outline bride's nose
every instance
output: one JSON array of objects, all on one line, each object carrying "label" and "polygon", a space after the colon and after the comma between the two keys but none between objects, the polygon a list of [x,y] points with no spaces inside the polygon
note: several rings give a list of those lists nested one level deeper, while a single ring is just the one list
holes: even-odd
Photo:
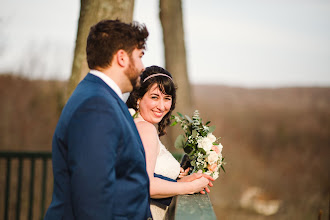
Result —
[{"label": "bride's nose", "polygon": [[160,99],[158,103],[157,108],[162,111],[166,110],[165,109],[165,104],[163,99]]}]

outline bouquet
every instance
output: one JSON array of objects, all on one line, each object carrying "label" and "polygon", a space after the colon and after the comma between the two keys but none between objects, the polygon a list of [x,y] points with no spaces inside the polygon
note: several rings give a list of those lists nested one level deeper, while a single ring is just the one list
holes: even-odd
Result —
[{"label": "bouquet", "polygon": [[216,179],[218,178],[220,171],[220,167],[225,173],[224,164],[224,159],[222,156],[222,149],[223,147],[219,141],[220,138],[216,138],[212,133],[215,129],[215,126],[208,126],[210,121],[206,122],[204,126],[201,118],[200,118],[198,110],[196,110],[191,118],[185,115],[184,117],[181,113],[177,113],[179,116],[171,116],[171,119],[175,121],[170,125],[173,126],[179,123],[185,134],[180,134],[177,138],[175,142],[175,147],[179,149],[183,149],[186,154],[185,156],[189,158],[190,165],[192,169],[190,169],[189,173],[196,173],[200,170],[204,173],[209,175]]}]

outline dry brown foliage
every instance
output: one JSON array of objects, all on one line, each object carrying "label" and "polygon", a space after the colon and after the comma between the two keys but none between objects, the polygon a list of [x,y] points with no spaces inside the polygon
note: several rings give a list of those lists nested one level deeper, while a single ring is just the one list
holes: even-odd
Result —
[{"label": "dry brown foliage", "polygon": [[[193,85],[193,94],[195,105],[205,122],[210,120],[212,125],[216,125],[215,136],[222,137],[221,142],[224,147],[223,153],[226,158],[226,174],[222,173],[212,189],[210,195],[217,217],[222,219],[316,219],[321,209],[323,219],[327,219],[329,215],[330,115],[330,88],[298,88],[256,89],[236,88],[223,86]],[[51,151],[51,142],[53,133],[63,105],[63,99],[65,92],[66,82],[48,81],[31,81],[9,75],[0,75],[0,100],[1,104],[0,113],[0,150],[43,151]],[[284,202],[278,214],[267,217],[240,208],[239,199],[244,190],[254,186],[259,187]],[[183,114],[192,115],[191,111]],[[49,203],[51,195],[47,195]]]}]

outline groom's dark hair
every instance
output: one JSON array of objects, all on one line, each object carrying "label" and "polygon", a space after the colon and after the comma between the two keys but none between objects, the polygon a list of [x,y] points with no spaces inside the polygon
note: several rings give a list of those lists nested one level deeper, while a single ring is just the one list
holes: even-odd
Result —
[{"label": "groom's dark hair", "polygon": [[136,22],[130,23],[131,24],[124,23],[117,19],[118,20],[103,20],[98,23],[90,28],[90,32],[87,39],[86,53],[87,55],[87,62],[90,69],[94,69],[97,67],[105,68],[110,65],[114,55],[118,50],[122,49],[126,51],[130,55],[135,48],[140,49],[145,49],[146,43],[147,38],[149,34],[147,29],[145,25],[142,25]]}]

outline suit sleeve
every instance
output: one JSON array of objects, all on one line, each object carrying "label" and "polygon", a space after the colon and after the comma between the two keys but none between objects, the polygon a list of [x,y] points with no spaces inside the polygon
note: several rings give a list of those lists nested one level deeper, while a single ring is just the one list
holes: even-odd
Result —
[{"label": "suit sleeve", "polygon": [[68,144],[68,160],[71,177],[71,195],[74,214],[76,218],[81,220],[90,219],[111,219],[112,215],[112,199],[116,177],[115,167],[116,163],[116,152],[121,139],[121,133],[118,127],[119,123],[118,113],[111,104],[102,98],[94,99],[85,102],[74,115],[69,123]]}]

